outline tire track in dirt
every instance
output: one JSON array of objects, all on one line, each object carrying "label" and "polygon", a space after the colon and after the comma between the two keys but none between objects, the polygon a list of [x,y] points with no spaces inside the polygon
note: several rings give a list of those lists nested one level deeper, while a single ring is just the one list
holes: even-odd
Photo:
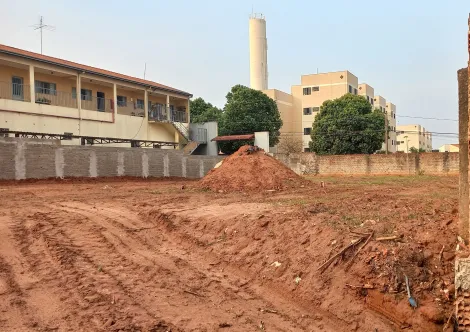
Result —
[{"label": "tire track in dirt", "polygon": [[[134,331],[149,330],[157,326],[169,326],[155,318],[153,314],[139,308],[136,301],[127,297],[113,277],[101,271],[86,253],[91,249],[74,243],[62,227],[67,225],[63,220],[70,220],[70,215],[62,215],[49,212],[37,212],[29,217],[37,222],[30,231],[24,223],[18,221],[14,227],[17,240],[20,244],[22,252],[34,272],[40,276],[43,288],[60,289],[65,291],[60,298],[67,312],[65,330],[79,331],[102,330],[117,330],[121,329]],[[114,301],[111,293],[120,293],[121,301]],[[93,238],[96,229],[85,235]],[[95,237],[95,246],[99,245],[100,237]],[[125,304],[135,305],[130,311]],[[26,220],[24,217],[16,220]],[[74,222],[80,222],[75,217]]]},{"label": "tire track in dirt", "polygon": [[[192,307],[191,312],[179,325],[198,330],[207,328],[214,329],[214,314],[222,324],[224,320],[233,322],[240,331],[244,330],[251,331],[261,319],[269,319],[259,312],[257,308],[269,308],[273,305],[250,290],[242,290],[237,285],[240,279],[227,281],[227,274],[208,272],[215,269],[208,264],[202,267],[187,250],[183,250],[173,243],[169,247],[169,241],[166,237],[158,241],[162,234],[158,228],[153,228],[140,232],[135,232],[136,226],[148,227],[149,223],[131,215],[121,209],[117,210],[102,208],[95,209],[85,204],[75,202],[71,203],[64,203],[57,207],[70,213],[80,213],[91,221],[100,225],[117,236],[124,231],[128,235],[121,238],[128,248],[133,248],[142,253],[142,245],[159,260],[168,261],[169,259],[174,262],[171,272],[166,276],[179,276],[178,280],[169,280],[161,284],[162,289],[166,288],[170,291],[172,299]],[[271,327],[277,330],[303,330],[311,324],[302,324],[294,318],[283,315],[273,315],[269,318]],[[132,292],[139,294],[143,303],[149,306],[155,306],[154,299],[148,297],[149,285],[136,284]],[[254,313],[245,311],[247,307],[255,308]],[[144,274],[148,274],[154,269],[148,266]],[[211,313],[206,310],[207,304],[211,306]],[[174,313],[168,311],[169,321]],[[198,319],[202,322],[195,325],[194,321]],[[189,290],[194,294],[183,293]],[[146,234],[145,238],[138,233]],[[120,229],[115,228],[120,225]],[[136,247],[135,243],[140,243]]]},{"label": "tire track in dirt", "polygon": [[[336,330],[341,326],[344,330],[349,330],[348,325],[335,316],[306,303],[293,303],[284,292],[281,286],[270,284],[261,286],[259,283],[255,282],[256,276],[252,276],[239,268],[224,263],[222,258],[210,253],[194,244],[199,241],[185,234],[181,234],[174,230],[170,222],[157,219],[153,220],[140,217],[135,213],[124,208],[109,207],[105,205],[100,207],[98,213],[105,219],[114,223],[120,223],[123,231],[127,231],[131,237],[138,239],[138,241],[148,245],[150,250],[159,250],[162,255],[171,255],[174,259],[192,267],[197,266],[204,261],[206,265],[202,272],[210,279],[204,284],[199,283],[193,286],[198,289],[207,289],[213,282],[227,289],[235,290],[238,294],[243,293],[246,299],[261,299],[266,302],[265,308],[282,308],[279,312],[286,311],[290,314],[281,314],[284,320],[290,321],[305,329],[317,326],[319,330],[328,325],[327,330]],[[89,207],[84,204],[77,204],[74,201],[73,205],[83,211],[89,211]],[[158,236],[164,244],[165,250],[155,244]],[[214,272],[213,262],[219,262],[217,268],[223,272]],[[178,218],[173,215],[164,215],[164,219]],[[146,230],[141,232],[133,232],[140,226]],[[157,237],[153,236],[155,232],[159,232]]]}]

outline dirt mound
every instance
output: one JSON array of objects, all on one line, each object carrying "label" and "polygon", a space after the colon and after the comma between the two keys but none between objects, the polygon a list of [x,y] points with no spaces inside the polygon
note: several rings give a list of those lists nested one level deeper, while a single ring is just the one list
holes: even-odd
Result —
[{"label": "dirt mound", "polygon": [[267,190],[280,190],[289,187],[300,186],[302,183],[301,177],[294,172],[279,161],[268,155],[261,149],[247,145],[245,145],[232,155],[226,158],[223,162],[221,166],[210,171],[201,181],[201,187],[217,191],[234,191]]}]

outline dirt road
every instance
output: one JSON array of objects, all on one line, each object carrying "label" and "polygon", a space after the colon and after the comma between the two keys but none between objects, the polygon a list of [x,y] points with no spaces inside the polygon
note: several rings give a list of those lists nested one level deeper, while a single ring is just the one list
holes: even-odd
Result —
[{"label": "dirt road", "polygon": [[[44,182],[0,185],[0,331],[215,331],[220,329],[230,331],[374,331],[392,331],[396,329],[388,319],[365,307],[363,301],[353,292],[344,290],[344,281],[349,276],[342,270],[333,276],[316,274],[315,268],[327,257],[319,248],[325,247],[342,231],[335,231],[335,225],[321,225],[318,214],[307,218],[299,212],[322,203],[334,198],[352,202],[357,196],[354,187],[330,183],[323,194],[304,187],[300,192],[264,193],[248,196],[242,193],[222,194],[200,191],[193,182],[171,181],[108,181],[96,182],[66,181],[62,183]],[[446,218],[452,214],[455,190],[454,179],[431,179],[428,189],[437,185],[439,190],[451,204],[439,212]],[[383,192],[382,184],[368,185],[369,194]]]}]

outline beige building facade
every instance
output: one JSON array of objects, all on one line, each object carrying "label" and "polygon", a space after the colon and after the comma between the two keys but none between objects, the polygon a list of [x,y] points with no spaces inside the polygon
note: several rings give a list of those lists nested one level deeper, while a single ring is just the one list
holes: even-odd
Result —
[{"label": "beige building facade", "polygon": [[411,148],[422,149],[427,152],[432,152],[432,134],[428,131],[422,126],[418,124],[412,124],[410,125],[401,125],[397,126],[397,151],[409,153]]},{"label": "beige building facade", "polygon": [[[142,140],[162,142],[162,146],[175,146],[186,137],[189,121],[189,100],[192,94],[153,82],[108,71],[7,46],[0,44],[0,128],[4,131],[57,134],[66,133],[79,136]],[[81,144],[76,141],[64,142],[64,144]]]},{"label": "beige building facade", "polygon": [[[292,86],[290,95],[278,90],[264,90],[263,92],[275,100],[280,111],[283,122],[283,126],[281,129],[281,140],[283,135],[297,135],[301,138],[304,151],[308,151],[309,146],[311,129],[316,117],[320,111],[320,107],[325,101],[335,99],[349,93],[357,95],[361,95],[369,101],[374,108],[380,108],[387,120],[389,127],[388,152],[396,152],[396,136],[394,131],[396,124],[396,106],[386,101],[383,97],[375,95],[374,88],[367,84],[363,83],[359,84],[358,77],[347,70],[343,71],[304,75],[301,76],[301,84]],[[280,91],[275,95],[278,98],[273,98],[273,91]],[[386,150],[384,142],[383,149]],[[278,97],[282,95],[282,99]]]},{"label": "beige building facade", "polygon": [[459,144],[444,144],[439,148],[439,152],[458,152],[460,151],[460,147]]}]

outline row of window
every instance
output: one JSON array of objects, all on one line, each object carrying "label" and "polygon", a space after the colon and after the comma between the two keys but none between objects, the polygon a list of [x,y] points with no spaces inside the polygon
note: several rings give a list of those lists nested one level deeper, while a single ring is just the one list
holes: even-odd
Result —
[{"label": "row of window", "polygon": [[308,108],[303,108],[303,114],[306,115],[312,115],[313,112],[317,112],[320,111],[320,107],[306,107]]},{"label": "row of window", "polygon": [[357,88],[353,88],[350,84],[349,87],[349,93],[356,95],[358,94]]},{"label": "row of window", "polygon": [[311,87],[303,88],[303,95],[311,95],[312,91],[314,92],[318,92],[320,88],[318,87],[320,86],[313,86],[315,87]]}]

